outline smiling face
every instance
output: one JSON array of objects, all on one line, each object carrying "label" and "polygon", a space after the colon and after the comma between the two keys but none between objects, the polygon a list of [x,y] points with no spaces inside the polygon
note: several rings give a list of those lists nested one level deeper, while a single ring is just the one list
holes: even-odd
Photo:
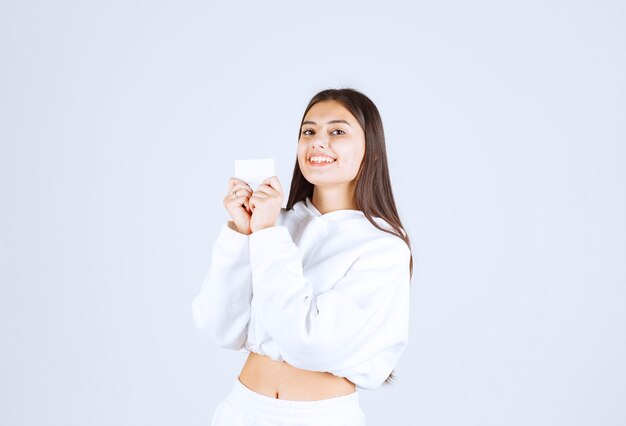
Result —
[{"label": "smiling face", "polygon": [[[316,186],[329,186],[345,184],[351,187],[360,167],[365,151],[365,137],[364,132],[357,120],[339,101],[321,101],[311,107],[304,118],[300,133],[297,152],[299,167],[306,180]],[[310,161],[312,156],[314,160],[321,160],[321,162]],[[332,162],[326,162],[331,158]]]}]

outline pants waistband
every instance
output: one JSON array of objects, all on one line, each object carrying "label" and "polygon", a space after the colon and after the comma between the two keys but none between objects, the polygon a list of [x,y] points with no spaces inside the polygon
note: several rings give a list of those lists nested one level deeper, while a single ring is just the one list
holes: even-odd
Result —
[{"label": "pants waistband", "polygon": [[236,406],[243,403],[239,406],[243,409],[258,411],[273,414],[280,412],[284,414],[300,416],[327,414],[342,412],[360,411],[359,398],[358,391],[345,395],[319,400],[286,400],[273,398],[256,392],[244,385],[237,377],[230,393],[226,399]]}]

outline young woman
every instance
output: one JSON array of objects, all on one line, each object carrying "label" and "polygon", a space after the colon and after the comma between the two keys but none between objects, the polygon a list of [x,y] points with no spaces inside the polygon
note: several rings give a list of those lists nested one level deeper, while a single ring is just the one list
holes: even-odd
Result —
[{"label": "young woman", "polygon": [[212,252],[212,264],[192,305],[194,324],[221,347],[250,353],[230,393],[216,408],[211,426],[260,424],[365,425],[365,416],[359,404],[357,389],[375,389],[393,379],[393,370],[408,342],[409,318],[409,290],[413,262],[409,239],[398,216],[390,183],[382,122],[377,108],[367,96],[353,89],[329,89],[316,94],[305,109],[299,131],[296,161],[286,208],[282,208],[284,193],[277,176],[269,177],[255,190],[239,179],[230,178],[223,203],[232,219],[223,223]]}]

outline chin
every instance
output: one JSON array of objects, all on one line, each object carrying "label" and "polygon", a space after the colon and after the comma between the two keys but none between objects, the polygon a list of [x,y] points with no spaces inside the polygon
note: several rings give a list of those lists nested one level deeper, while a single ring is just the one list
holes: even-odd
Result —
[{"label": "chin", "polygon": [[324,187],[347,183],[347,181],[342,179],[338,180],[330,175],[328,179],[319,179],[319,177],[314,178],[316,179],[311,179],[306,176],[305,175],[305,179],[312,184],[319,187]]}]

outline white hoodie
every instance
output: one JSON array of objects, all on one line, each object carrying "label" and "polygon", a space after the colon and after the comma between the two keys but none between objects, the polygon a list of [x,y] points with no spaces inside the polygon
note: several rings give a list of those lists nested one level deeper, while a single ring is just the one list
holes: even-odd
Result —
[{"label": "white hoodie", "polygon": [[[225,221],[213,246],[212,263],[199,292],[191,304],[194,324],[218,346],[234,350],[258,353],[302,369],[326,372],[349,379],[360,389],[375,389],[383,383],[398,361],[408,342],[410,296],[409,291],[409,247],[401,238],[375,228],[360,210],[340,210],[321,214],[308,198],[295,204],[291,210],[281,209],[276,225],[246,235],[232,230]],[[375,218],[383,228],[392,229],[383,219]]]}]

